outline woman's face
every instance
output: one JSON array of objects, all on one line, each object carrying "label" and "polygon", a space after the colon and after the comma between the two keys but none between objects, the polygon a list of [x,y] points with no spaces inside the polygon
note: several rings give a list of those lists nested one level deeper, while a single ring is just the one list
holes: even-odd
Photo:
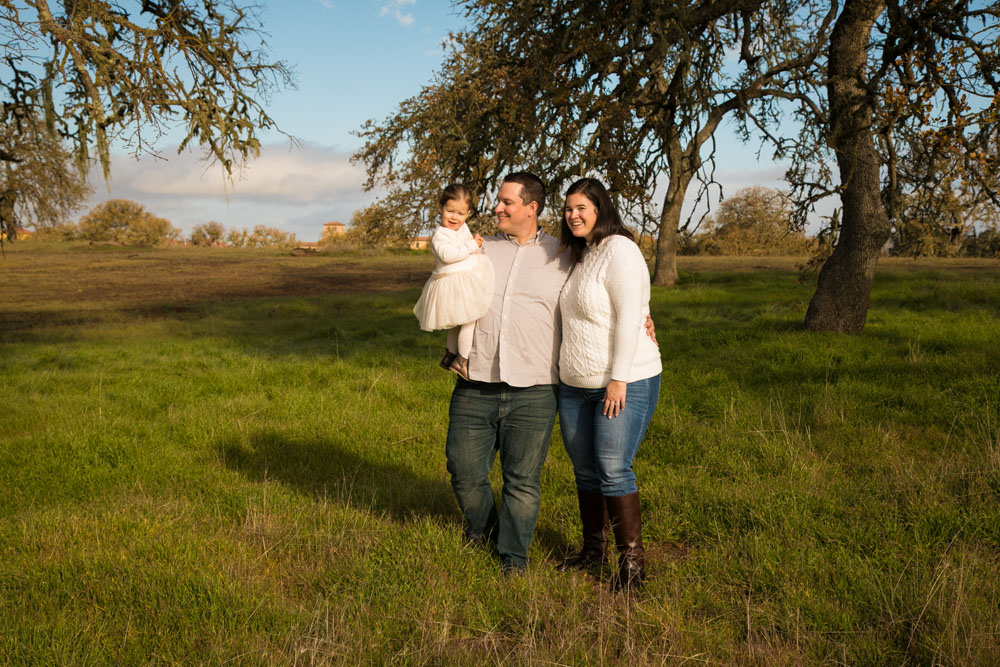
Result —
[{"label": "woman's face", "polygon": [[567,196],[564,208],[564,219],[571,233],[577,237],[582,237],[589,243],[593,240],[594,230],[597,219],[597,209],[594,203],[582,193],[575,193]]}]

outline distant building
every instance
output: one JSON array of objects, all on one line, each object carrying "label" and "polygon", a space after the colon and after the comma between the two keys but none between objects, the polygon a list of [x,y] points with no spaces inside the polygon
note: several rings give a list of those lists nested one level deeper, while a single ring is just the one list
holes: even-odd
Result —
[{"label": "distant building", "polygon": [[410,244],[410,249],[421,250],[428,249],[430,244],[431,236],[420,236],[413,239]]},{"label": "distant building", "polygon": [[[29,238],[33,235],[32,231],[27,229],[18,227],[14,229],[14,238],[22,240],[25,240]],[[8,238],[6,232],[0,230],[0,240],[7,240]]]},{"label": "distant building", "polygon": [[343,223],[335,221],[324,223],[322,238],[334,237],[346,234],[346,225]]}]

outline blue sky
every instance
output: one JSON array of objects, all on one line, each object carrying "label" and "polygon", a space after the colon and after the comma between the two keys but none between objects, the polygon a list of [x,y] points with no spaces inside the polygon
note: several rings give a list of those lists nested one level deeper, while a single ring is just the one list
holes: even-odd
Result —
[{"label": "blue sky", "polygon": [[[303,241],[317,240],[324,222],[338,220],[348,223],[352,212],[371,203],[378,193],[363,192],[364,171],[348,159],[362,144],[354,134],[367,119],[383,119],[427,83],[442,62],[447,34],[462,28],[465,19],[445,0],[266,0],[261,7],[272,55],[294,67],[298,88],[278,93],[267,107],[282,129],[302,142],[295,148],[280,134],[265,135],[263,153],[233,183],[227,183],[220,167],[201,162],[198,153],[176,154],[177,137],[168,136],[159,145],[163,159],[113,155],[110,189],[96,172],[91,180],[96,190],[90,204],[118,197],[136,200],[186,233],[196,224],[216,219],[228,228],[249,228],[262,224],[293,232]],[[743,147],[733,133],[725,126],[717,135],[720,157],[716,176],[728,195],[747,185],[778,185],[784,169],[766,158],[758,162],[751,147]]]}]

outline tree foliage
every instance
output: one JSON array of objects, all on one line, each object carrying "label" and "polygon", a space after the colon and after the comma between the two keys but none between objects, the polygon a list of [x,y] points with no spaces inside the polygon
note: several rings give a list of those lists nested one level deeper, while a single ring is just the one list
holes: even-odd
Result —
[{"label": "tree foliage", "polygon": [[76,169],[59,136],[45,128],[41,120],[34,116],[22,118],[21,129],[14,125],[0,125],[0,143],[7,159],[0,159],[0,232],[5,232],[13,238],[17,227],[58,225],[65,223],[81,206],[92,191],[82,174]]},{"label": "tree foliage", "polygon": [[415,210],[406,193],[397,190],[361,210],[355,211],[351,217],[348,233],[364,246],[394,248],[405,248],[424,229],[431,225],[434,218],[432,213],[437,203],[438,194],[434,194],[433,201],[421,201],[422,208]]},{"label": "tree foliage", "polygon": [[[67,141],[80,174],[85,174],[92,159],[99,161],[107,178],[111,143],[116,142],[136,152],[152,151],[161,134],[178,127],[184,131],[180,150],[193,142],[201,146],[209,158],[219,161],[227,171],[260,152],[259,131],[275,126],[262,104],[277,86],[291,83],[289,70],[281,63],[268,60],[255,9],[237,0],[94,0],[51,3],[46,0],[0,1],[0,36],[5,54],[0,64],[0,162],[16,162],[25,158],[17,142],[39,142],[51,134]],[[15,213],[43,206],[31,192],[18,190],[18,197],[29,201],[15,205]],[[44,224],[49,219],[43,215],[33,220]],[[4,226],[13,226],[14,221],[4,218]]]},{"label": "tree foliage", "polygon": [[[369,186],[384,185],[426,198],[450,180],[460,180],[488,194],[506,170],[527,168],[544,176],[556,205],[563,184],[583,174],[597,174],[606,181],[622,207],[643,229],[660,236],[654,283],[669,284],[677,279],[673,255],[677,232],[692,223],[681,223],[681,209],[689,184],[699,176],[704,183],[712,182],[713,133],[728,114],[747,132],[775,124],[777,111],[770,100],[775,91],[796,90],[812,79],[811,69],[833,18],[826,2],[737,0],[693,4],[684,0],[615,2],[570,0],[542,3],[499,3],[483,0],[463,2],[473,28],[454,37],[455,48],[433,81],[414,97],[403,102],[395,115],[381,123],[369,122],[360,134],[367,142],[357,156],[368,167]],[[651,197],[662,179],[668,182],[659,212]]]},{"label": "tree foliage", "polygon": [[284,231],[278,228],[262,225],[256,225],[253,230],[241,229],[234,229],[229,231],[225,237],[230,246],[240,248],[254,248],[293,249],[298,245],[298,241],[294,233]]},{"label": "tree foliage", "polygon": [[[926,225],[949,208],[964,197],[966,205],[987,199],[996,202],[996,176],[1000,167],[996,153],[1000,99],[1000,2],[920,0],[903,4],[896,0],[844,0],[827,48],[825,87],[796,95],[805,129],[793,151],[794,163],[788,177],[803,215],[811,203],[831,193],[839,195],[843,206],[835,247],[819,273],[817,289],[807,311],[806,326],[812,329],[857,333],[863,331],[877,259],[894,226],[901,234],[916,221]],[[838,171],[835,176],[827,166],[831,152]]]},{"label": "tree foliage", "polygon": [[[995,201],[996,193],[1000,192],[1000,170],[995,165],[996,146],[989,150],[959,150],[956,145],[942,151],[935,138],[924,134],[925,143],[909,142],[907,158],[899,168],[908,184],[893,195],[892,206],[894,211],[892,239],[896,253],[917,256],[951,256],[964,254],[966,243],[978,238],[980,233],[996,228],[1000,220],[1000,205]],[[918,188],[918,180],[925,183]]]},{"label": "tree foliage", "polygon": [[803,255],[810,251],[812,244],[802,232],[789,229],[793,206],[786,193],[770,188],[756,186],[742,189],[721,202],[716,213],[707,219],[704,233],[696,235],[689,241],[687,252],[691,254],[702,253],[717,255],[748,256]]},{"label": "tree foliage", "polygon": [[210,222],[199,224],[194,227],[189,237],[190,242],[196,246],[214,246],[220,244],[223,240],[225,236],[225,229],[223,225],[215,220]]},{"label": "tree foliage", "polygon": [[146,210],[144,206],[134,201],[121,199],[113,199],[98,205],[79,220],[79,235],[81,239],[96,242],[111,242],[131,246],[154,246],[161,245],[169,239],[177,238],[180,232],[172,226],[168,220],[156,216]]},{"label": "tree foliage", "polygon": [[977,230],[971,238],[967,238],[962,249],[962,255],[970,257],[984,257],[995,258],[1000,257],[1000,225],[995,224],[981,230]]},{"label": "tree foliage", "polygon": [[81,239],[80,227],[75,223],[69,222],[53,224],[38,227],[31,238],[36,241],[76,241]]}]

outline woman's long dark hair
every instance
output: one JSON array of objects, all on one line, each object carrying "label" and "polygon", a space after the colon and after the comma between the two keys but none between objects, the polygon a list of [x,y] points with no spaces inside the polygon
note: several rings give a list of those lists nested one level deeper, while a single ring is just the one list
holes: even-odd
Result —
[{"label": "woman's long dark hair", "polygon": [[[605,238],[612,235],[622,235],[635,242],[635,236],[624,224],[605,187],[599,180],[592,178],[582,178],[571,185],[565,194],[566,198],[574,194],[583,194],[595,206],[597,214],[596,221],[593,231],[593,244],[598,244]],[[564,210],[561,225],[561,247],[569,249],[571,261],[575,264],[581,260],[587,243],[583,237],[574,236],[569,228]]]}]

